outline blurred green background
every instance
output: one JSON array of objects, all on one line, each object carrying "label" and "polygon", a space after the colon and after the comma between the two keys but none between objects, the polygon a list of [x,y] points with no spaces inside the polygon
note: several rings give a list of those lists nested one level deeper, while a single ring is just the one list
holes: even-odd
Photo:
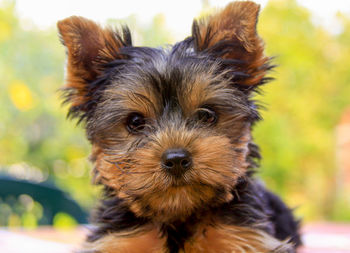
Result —
[{"label": "blurred green background", "polygon": [[[290,206],[295,207],[296,214],[307,222],[323,220],[340,221],[350,221],[350,192],[349,187],[350,161],[349,119],[350,97],[350,17],[345,15],[337,15],[342,25],[341,33],[333,34],[321,26],[314,25],[309,11],[292,0],[270,1],[261,13],[258,28],[260,35],[265,40],[267,55],[276,56],[274,62],[279,66],[270,74],[277,79],[263,88],[263,94],[256,97],[267,109],[262,112],[264,120],[255,127],[254,136],[262,151],[263,160],[259,174],[269,188],[280,195]],[[86,140],[81,126],[76,126],[76,122],[66,120],[67,107],[61,105],[61,99],[58,90],[63,84],[65,54],[54,27],[44,30],[38,28],[25,26],[15,11],[15,1],[5,1],[0,8],[0,173],[6,173],[18,178],[41,182],[49,180],[68,193],[85,209],[89,210],[95,202],[99,189],[90,185],[90,173],[92,165],[88,161],[90,146]],[[0,226],[13,226],[36,227],[43,214],[41,205],[26,195],[21,195],[18,199],[8,198],[0,198]],[[129,25],[138,45],[157,46],[176,42],[164,23],[164,17],[160,14],[154,17],[153,22],[147,25],[141,24],[134,15],[123,21]],[[56,226],[76,224],[72,218],[64,214],[58,214],[54,221]],[[203,4],[203,13],[209,12],[211,8],[208,4]],[[119,20],[109,20],[111,24],[119,23]]]}]

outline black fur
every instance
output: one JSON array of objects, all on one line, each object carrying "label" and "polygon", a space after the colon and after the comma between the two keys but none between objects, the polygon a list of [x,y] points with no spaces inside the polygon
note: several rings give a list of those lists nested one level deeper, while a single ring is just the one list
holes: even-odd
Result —
[{"label": "black fur", "polygon": [[[299,221],[295,220],[290,209],[275,195],[267,190],[257,180],[247,180],[241,179],[234,191],[234,199],[228,203],[223,204],[219,206],[206,208],[204,207],[196,212],[185,221],[159,224],[159,228],[162,236],[166,238],[169,253],[176,253],[183,248],[185,241],[191,237],[196,228],[196,225],[200,223],[203,216],[209,214],[213,219],[219,217],[220,222],[224,224],[258,228],[281,240],[288,240],[292,243],[297,246],[301,245],[301,240],[298,232],[299,226]],[[151,220],[136,217],[120,199],[108,193],[110,191],[107,187],[105,190],[107,198],[101,202],[101,206],[97,210],[92,220],[97,226],[88,238],[89,243],[95,241],[112,232],[133,231],[153,222]]]},{"label": "black fur", "polygon": [[[231,60],[218,60],[216,54],[207,52],[200,54],[193,54],[193,38],[188,39],[175,45],[170,51],[166,50],[143,47],[124,47],[120,53],[122,57],[104,66],[105,70],[102,76],[89,84],[89,95],[94,99],[84,106],[88,109],[81,116],[81,120],[86,119],[88,123],[88,131],[90,139],[100,131],[97,124],[109,125],[106,120],[99,120],[95,108],[101,101],[103,93],[112,82],[132,72],[138,72],[146,78],[151,88],[160,93],[164,108],[163,114],[177,109],[176,91],[186,75],[184,72],[185,66],[218,64],[218,71],[227,71],[233,85],[238,88],[236,92],[238,96],[242,90],[238,82],[248,76],[242,72],[235,72],[235,65],[245,64],[239,61]],[[250,168],[247,173],[248,178],[241,178],[234,191],[234,199],[230,202],[218,206],[209,204],[189,217],[186,221],[158,224],[162,236],[166,238],[169,252],[175,253],[182,249],[185,241],[191,237],[196,227],[201,221],[200,217],[208,213],[213,217],[220,217],[220,221],[224,224],[256,227],[268,233],[281,240],[289,239],[296,245],[300,245],[301,241],[298,232],[299,223],[295,221],[291,212],[278,197],[268,191],[253,178],[253,174],[260,158],[258,147],[253,143],[249,144],[250,152],[247,159],[250,164]],[[92,221],[97,226],[87,240],[93,242],[112,232],[134,231],[153,221],[148,219],[136,217],[128,208],[122,200],[110,194],[110,190],[106,188],[106,199],[103,200]],[[239,96],[247,99],[244,110],[249,112],[247,119],[252,123],[260,119],[257,107],[249,94]],[[157,71],[155,66],[158,61],[170,67],[167,78]],[[117,114],[110,118],[113,123],[124,116]],[[255,86],[263,84],[270,79],[266,78]],[[265,66],[267,70],[273,66]],[[115,109],[115,113],[121,112]]]},{"label": "black fur", "polygon": [[[123,36],[116,35],[123,46],[115,54],[115,60],[99,65],[102,74],[94,80],[86,80],[86,103],[70,107],[69,117],[78,117],[80,121],[86,122],[87,134],[90,141],[102,148],[105,154],[125,154],[140,147],[158,130],[164,128],[168,122],[177,121],[181,123],[188,121],[186,128],[199,129],[201,125],[184,118],[180,104],[180,96],[186,96],[193,76],[208,73],[214,69],[213,75],[225,78],[225,88],[218,99],[212,99],[211,104],[200,105],[201,107],[212,106],[219,112],[232,118],[232,132],[220,129],[216,134],[226,135],[233,142],[240,140],[242,133],[236,134],[244,127],[252,127],[261,117],[258,111],[259,107],[253,99],[254,92],[258,92],[258,87],[271,80],[271,77],[264,77],[249,85],[243,83],[252,76],[247,67],[248,63],[238,59],[225,59],[221,57],[229,50],[245,51],[244,47],[236,41],[223,40],[208,48],[211,32],[209,30],[204,40],[205,50],[198,51],[199,26],[194,22],[192,36],[168,49],[141,47],[133,47],[128,29],[124,28]],[[217,222],[221,224],[247,227],[261,230],[281,240],[288,240],[296,246],[302,244],[298,233],[299,222],[295,220],[290,209],[275,195],[268,191],[254,176],[260,158],[259,147],[249,140],[248,153],[245,158],[249,166],[245,174],[239,178],[232,191],[232,201],[221,203],[226,189],[215,188],[216,197],[196,209],[184,220],[172,220],[168,222],[161,222],[138,216],[132,212],[125,200],[117,197],[116,190],[105,186],[104,198],[91,220],[96,226],[88,238],[88,242],[94,242],[111,233],[124,232],[133,235],[149,225],[155,226],[166,241],[166,246],[169,253],[176,253],[183,249],[185,242],[191,238],[199,224],[203,223],[203,217],[215,226]],[[117,103],[129,86],[128,94],[132,94],[129,99],[143,99],[150,107],[154,106],[148,98],[132,89],[132,85],[142,85],[156,95],[161,105],[153,122],[146,126],[143,135],[131,137],[121,134],[115,126],[124,126],[127,116],[134,112]],[[274,67],[268,60],[259,67],[264,74]],[[212,77],[210,85],[216,87],[224,81]],[[71,99],[74,89],[66,89],[67,101]],[[207,133],[215,133],[216,129],[207,127]],[[143,196],[129,195],[134,201]],[[140,208],[146,209],[150,206],[144,205]],[[125,89],[118,90],[123,84]],[[243,152],[237,148],[236,153]]]}]

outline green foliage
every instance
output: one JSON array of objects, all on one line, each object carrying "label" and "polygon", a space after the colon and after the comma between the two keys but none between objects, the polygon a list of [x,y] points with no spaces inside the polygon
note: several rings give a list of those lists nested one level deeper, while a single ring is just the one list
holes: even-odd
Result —
[{"label": "green foliage", "polygon": [[76,220],[75,222],[74,218],[69,215],[65,213],[59,213],[55,215],[53,223],[54,228],[59,229],[68,229],[75,228],[77,225]]},{"label": "green foliage", "polygon": [[[349,20],[344,17],[344,31],[339,35],[333,36],[321,27],[317,27],[311,23],[310,15],[308,11],[297,5],[295,1],[288,1],[271,1],[262,13],[258,29],[261,35],[266,41],[268,55],[276,56],[274,61],[278,66],[271,75],[277,80],[263,88],[265,96],[257,98],[267,104],[268,110],[263,112],[264,121],[259,123],[255,131],[255,136],[257,143],[261,144],[263,159],[261,172],[268,186],[278,192],[283,193],[283,197],[293,206],[299,206],[297,213],[311,219],[335,218],[335,204],[338,200],[335,191],[337,168],[335,158],[335,129],[345,108],[350,104],[350,70],[350,57],[349,37],[350,31]],[[346,210],[350,212],[350,204]]]},{"label": "green foliage", "polygon": [[[271,75],[277,80],[262,88],[264,95],[256,98],[269,109],[262,112],[265,120],[256,125],[254,133],[255,139],[261,148],[263,157],[261,175],[269,188],[281,194],[286,201],[293,206],[299,206],[297,213],[307,219],[320,219],[349,220],[350,205],[346,197],[335,192],[337,169],[335,158],[335,141],[334,132],[341,114],[350,102],[350,19],[344,15],[340,17],[344,25],[343,33],[336,35],[332,35],[321,27],[313,25],[308,11],[298,6],[294,0],[286,1],[271,1],[262,12],[258,28],[259,32],[266,42],[268,55],[276,56],[273,62],[279,65]],[[0,9],[0,143],[0,169],[15,174],[29,174],[41,180],[51,179],[68,192],[81,204],[86,207],[91,207],[98,190],[90,185],[90,165],[87,158],[90,147],[80,126],[76,127],[74,122],[65,120],[67,108],[61,106],[61,99],[58,90],[63,85],[64,48],[60,45],[56,29],[41,30],[23,27],[23,22],[15,15],[13,2],[5,2]],[[132,16],[125,22],[130,26],[137,44],[153,46],[175,42],[173,38],[166,29],[163,16],[159,14],[149,26],[139,24],[136,17]],[[24,211],[14,212],[9,204],[0,201],[0,214],[6,213],[7,221],[0,223],[9,225],[14,224],[30,227],[36,226],[36,221],[40,215],[39,211]],[[62,218],[64,224],[72,224],[66,217]],[[114,19],[109,23],[117,23]]]},{"label": "green foliage", "polygon": [[0,31],[0,50],[2,54],[0,60],[0,113],[1,117],[0,126],[0,168],[9,172],[18,174],[18,170],[26,177],[32,173],[36,180],[52,179],[60,186],[71,192],[75,198],[80,200],[85,207],[91,205],[94,194],[89,182],[89,165],[87,158],[89,151],[89,146],[80,128],[75,126],[74,122],[65,120],[66,108],[61,107],[61,100],[59,90],[63,83],[64,58],[65,56],[64,49],[59,42],[56,30],[52,29],[44,31],[33,28],[28,30],[23,28],[20,21],[14,14],[14,7],[11,3],[3,6],[0,12],[0,26],[7,28]]},{"label": "green foliage", "polygon": [[43,216],[43,210],[41,205],[37,202],[33,200],[30,196],[24,194],[16,198],[9,196],[3,199],[0,198],[0,226],[18,227],[21,226],[28,228],[33,228],[37,227],[38,220],[40,220]]}]

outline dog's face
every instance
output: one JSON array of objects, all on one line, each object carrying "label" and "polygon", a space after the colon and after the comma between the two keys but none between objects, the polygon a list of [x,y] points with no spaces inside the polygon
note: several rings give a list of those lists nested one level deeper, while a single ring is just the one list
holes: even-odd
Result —
[{"label": "dog's face", "polygon": [[58,25],[62,40],[66,47],[68,55],[67,76],[67,88],[68,100],[72,103],[71,114],[86,120],[87,134],[93,146],[92,158],[95,163],[95,180],[113,189],[115,195],[125,200],[125,202],[136,215],[166,221],[186,218],[198,209],[208,205],[216,205],[230,200],[237,180],[246,174],[248,163],[251,125],[259,116],[250,97],[251,91],[257,86],[265,82],[264,74],[269,69],[268,60],[263,53],[263,43],[256,33],[256,25],[259,6],[251,2],[235,2],[205,21],[194,22],[192,36],[168,49],[141,48],[132,46],[130,35],[126,27],[120,32],[104,29],[92,22],[80,17],[72,17],[62,21]]}]

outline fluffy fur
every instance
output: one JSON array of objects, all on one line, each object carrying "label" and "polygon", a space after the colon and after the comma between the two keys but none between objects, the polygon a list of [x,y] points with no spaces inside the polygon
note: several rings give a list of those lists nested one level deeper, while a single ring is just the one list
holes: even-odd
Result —
[{"label": "fluffy fur", "polygon": [[[291,212],[278,197],[269,192],[252,176],[260,157],[258,149],[251,139],[251,128],[260,117],[252,97],[254,91],[270,79],[264,75],[273,67],[264,53],[263,41],[256,32],[256,28],[259,6],[252,2],[232,2],[226,8],[203,20],[194,21],[191,36],[169,48],[134,47],[127,26],[118,31],[108,28],[103,28],[92,21],[79,17],[71,17],[59,22],[58,27],[61,39],[67,50],[66,101],[71,104],[70,115],[86,123],[87,135],[92,144],[91,160],[95,163],[94,182],[105,186],[105,196],[94,215],[93,222],[97,225],[87,240],[85,252],[117,253],[122,252],[187,252],[293,252],[300,243],[298,225]],[[162,155],[167,151],[176,148],[184,149],[190,154],[191,168],[179,176],[172,175],[162,167]],[[130,121],[134,116],[143,123],[135,129],[130,129]]]}]

